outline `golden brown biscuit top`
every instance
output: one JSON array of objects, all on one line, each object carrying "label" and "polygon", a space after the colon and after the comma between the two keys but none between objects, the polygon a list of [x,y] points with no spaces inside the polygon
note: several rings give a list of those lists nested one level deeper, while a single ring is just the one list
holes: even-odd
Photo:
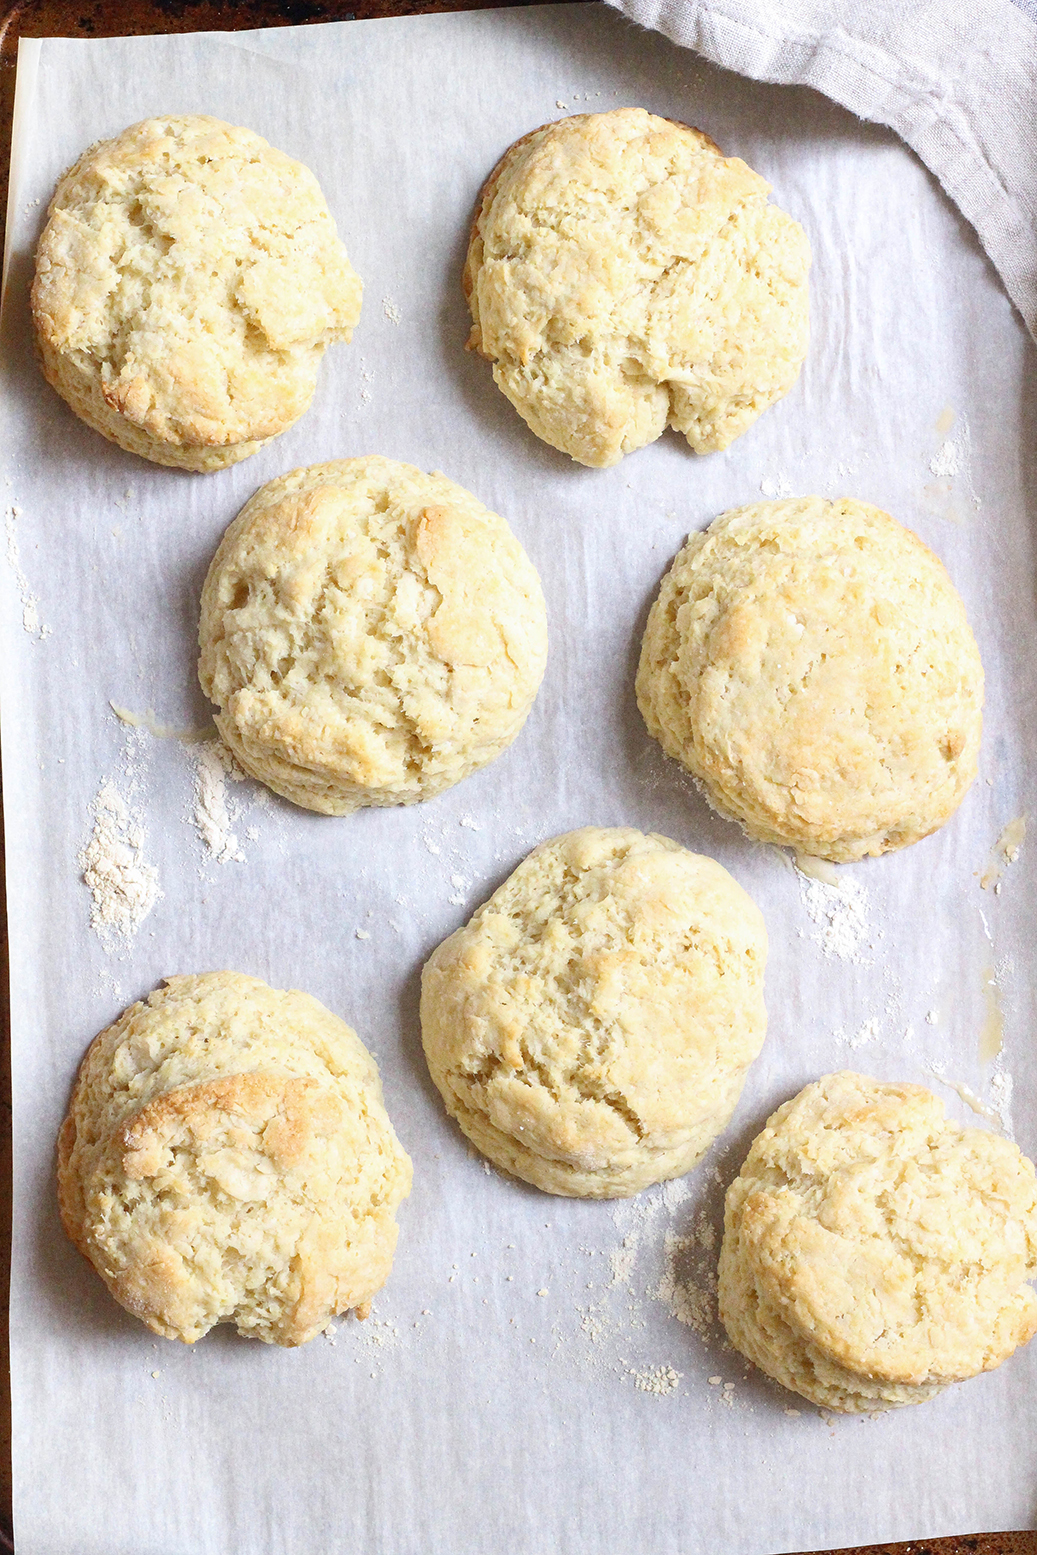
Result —
[{"label": "golden brown biscuit top", "polygon": [[73,358],[98,378],[106,404],[160,443],[216,446],[271,437],[291,423],[308,405],[322,348],[333,339],[348,339],[359,317],[361,290],[313,173],[252,132],[204,115],[147,120],[88,150],[59,183],[39,247],[32,303],[44,359]]},{"label": "golden brown biscuit top", "polygon": [[288,1346],[304,1343],[338,1312],[363,1305],[387,1278],[396,1240],[395,1209],[410,1187],[411,1167],[385,1113],[377,1067],[353,1030],[314,999],[296,991],[281,992],[245,975],[226,972],[173,978],[98,1036],[83,1061],[58,1146],[59,1199],[64,1227],[124,1307],[161,1335],[193,1342],[217,1322],[234,1321],[240,1332]]},{"label": "golden brown biscuit top", "polygon": [[583,828],[540,845],[465,926],[441,944],[425,966],[422,990],[423,1039],[431,1073],[464,1128],[477,1113],[502,1134],[517,1139],[529,1169],[535,1156],[558,1168],[559,1192],[591,1193],[599,1176],[621,1193],[626,1173],[633,1191],[653,1180],[650,1166],[673,1152],[676,1167],[684,1146],[712,1139],[726,1120],[764,1035],[763,978],[767,941],[762,915],[722,866],[663,837],[628,828]]},{"label": "golden brown biscuit top", "polygon": [[753,836],[842,861],[905,845],[935,830],[956,808],[975,773],[981,726],[983,670],[963,606],[941,563],[916,536],[880,510],[860,501],[810,498],[758,504],[722,515],[704,532],[691,536],[664,580],[647,625],[637,680],[638,701],[650,733],[702,780],[718,808],[742,821]]},{"label": "golden brown biscuit top", "polygon": [[520,729],[545,670],[547,642],[545,605],[536,572],[505,521],[448,478],[375,455],[297,470],[261,489],[226,532],[209,571],[202,597],[200,680],[220,709],[220,728],[247,769],[296,801],[342,814],[359,804],[419,798],[429,783],[446,786],[498,753]]},{"label": "golden brown biscuit top", "polygon": [[872,1381],[916,1386],[961,1379],[995,1366],[1037,1330],[1037,1297],[1028,1282],[1037,1272],[1037,1185],[1033,1166],[1010,1140],[948,1120],[938,1099],[919,1085],[882,1083],[847,1072],[824,1077],[777,1111],[755,1142],[729,1197],[730,1221],[763,1298],[776,1303],[791,1330],[841,1366]]},{"label": "golden brown biscuit top", "polygon": [[808,247],[799,225],[767,201],[768,183],[737,158],[725,158],[704,133],[631,107],[597,115],[576,115],[539,128],[511,147],[485,185],[472,233],[463,281],[474,321],[469,345],[494,362],[495,381],[539,436],[586,465],[605,466],[659,435],[667,423],[682,431],[697,451],[722,448],[793,383],[806,349]]}]

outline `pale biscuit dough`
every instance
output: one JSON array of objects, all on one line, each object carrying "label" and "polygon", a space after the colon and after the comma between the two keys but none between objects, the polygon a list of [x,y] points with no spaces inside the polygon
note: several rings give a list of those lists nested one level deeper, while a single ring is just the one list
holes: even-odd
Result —
[{"label": "pale biscuit dough", "polygon": [[411,1187],[411,1165],[385,1113],[377,1067],[353,1030],[306,993],[274,990],[252,977],[226,972],[173,978],[96,1037],[81,1066],[58,1146],[59,1205],[66,1231],[123,1306],[159,1335],[193,1343],[217,1323],[234,1322],[240,1334],[286,1346],[300,1345],[322,1330],[334,1315],[365,1306],[389,1275],[397,1238],[396,1209]]},{"label": "pale biscuit dough", "polygon": [[880,510],[858,501],[811,498],[757,504],[727,513],[688,540],[666,576],[647,623],[637,677],[637,699],[650,734],[699,780],[715,809],[741,822],[750,836],[842,863],[902,847],[935,831],[956,810],[976,772],[982,720],[983,669],[964,608],[942,565],[918,538]]},{"label": "pale biscuit dough", "polygon": [[793,385],[807,349],[809,247],[799,224],[767,202],[768,184],[737,158],[725,158],[702,132],[632,107],[601,114],[576,115],[542,127],[511,146],[483,188],[464,271],[464,287],[474,322],[468,344],[492,362],[495,381],[536,435],[586,466],[604,467],[659,437],[667,425],[682,433],[697,454],[724,448]]},{"label": "pale biscuit dough", "polygon": [[846,1412],[868,1412],[927,1400],[946,1385],[996,1367],[1037,1331],[1037,1297],[1028,1282],[1037,1274],[1037,1189],[1034,1168],[1013,1143],[990,1133],[951,1122],[935,1096],[915,1084],[886,1084],[844,1071],[809,1085],[769,1119],[727,1195],[724,1238],[719,1267],[719,1312],[734,1346],[771,1377],[820,1406]]},{"label": "pale biscuit dough", "polygon": [[504,1170],[554,1194],[592,1198],[622,1197],[688,1171],[728,1121],[765,1035],[763,981],[767,941],[762,915],[722,866],[662,836],[589,826],[538,846],[468,923],[440,945],[423,969],[421,1007],[423,1041],[429,1069],[450,1113],[473,1144]]},{"label": "pale biscuit dough", "polygon": [[360,316],[361,289],[313,174],[251,131],[196,114],[146,120],[89,149],[58,184],[37,253],[32,311],[46,378],[83,421],[122,447],[157,463],[198,471],[214,471],[246,457],[292,424],[310,404],[323,351],[332,340],[348,340]]},{"label": "pale biscuit dough", "polygon": [[220,708],[215,722],[244,769],[296,804],[328,814],[345,815],[360,806],[408,803],[432,797],[495,758],[512,742],[524,723],[545,671],[547,648],[546,608],[536,572],[504,520],[446,477],[372,455],[299,469],[260,488],[229,528],[209,569],[202,596],[199,675],[204,691]]}]

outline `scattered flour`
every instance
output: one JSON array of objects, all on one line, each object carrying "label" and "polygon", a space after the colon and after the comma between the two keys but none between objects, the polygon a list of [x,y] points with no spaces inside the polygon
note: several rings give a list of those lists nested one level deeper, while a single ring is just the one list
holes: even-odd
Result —
[{"label": "scattered flour", "polygon": [[102,968],[98,974],[97,987],[98,992],[104,994],[111,994],[112,998],[120,1005],[124,1003],[123,988],[121,982],[109,972]]},{"label": "scattered flour", "polygon": [[[962,414],[958,432],[954,437],[946,438],[935,455],[929,461],[929,471],[939,479],[953,480],[961,477],[974,510],[978,510],[981,504],[973,483],[971,469],[971,431],[967,418]],[[942,416],[943,430],[949,430]]]},{"label": "scattered flour", "polygon": [[691,1234],[680,1236],[669,1230],[665,1233],[663,1246],[664,1270],[655,1294],[676,1320],[689,1327],[702,1339],[708,1339],[716,1317],[716,1230],[703,1210],[699,1215]]},{"label": "scattered flour", "polygon": [[953,440],[946,440],[929,463],[930,472],[938,477],[948,477],[953,478],[961,472],[961,449]]},{"label": "scattered flour", "polygon": [[[150,706],[142,715],[110,701],[112,712],[131,732],[129,749],[134,745],[142,753],[148,737],[175,740],[187,747],[194,768],[193,801],[188,817],[212,858],[219,863],[246,862],[235,828],[243,808],[229,799],[227,782],[242,783],[247,777],[230,750],[216,734],[212,726],[183,729],[160,723]],[[259,838],[258,828],[251,824],[243,831],[247,840],[254,842]],[[137,770],[128,765],[126,769],[136,785]],[[252,803],[263,804],[266,791],[261,791]]]},{"label": "scattered flour", "polygon": [[779,472],[776,476],[766,477],[760,482],[760,492],[769,499],[784,499],[792,497],[793,493],[792,486],[784,472]]},{"label": "scattered flour", "polygon": [[51,628],[40,624],[37,597],[31,590],[20,561],[16,530],[17,519],[21,516],[21,509],[14,504],[5,510],[5,524],[7,540],[7,560],[15,579],[22,605],[22,625],[27,634],[39,641],[45,640],[51,633]]},{"label": "scattered flour", "polygon": [[802,902],[817,931],[812,937],[827,957],[851,961],[864,965],[870,964],[864,952],[868,945],[869,927],[867,918],[868,896],[863,884],[849,876],[844,876],[836,887],[798,873]]},{"label": "scattered flour", "polygon": [[388,294],[382,298],[382,304],[383,312],[387,320],[394,325],[398,325],[401,321],[401,311],[395,302]]},{"label": "scattered flour", "polygon": [[670,1179],[662,1185],[662,1200],[665,1211],[671,1215],[691,1194],[692,1190],[688,1177]]},{"label": "scattered flour", "polygon": [[127,801],[110,780],[104,780],[92,805],[93,825],[91,837],[78,856],[82,877],[92,893],[91,924],[110,953],[115,947],[117,935],[129,942],[160,895],[157,870],[144,861],[145,834],[141,815]]},{"label": "scattered flour", "polygon": [[192,757],[195,765],[193,823],[212,856],[220,863],[246,862],[233,827],[240,811],[228,800],[227,781],[241,782],[246,777],[230,750],[219,740],[208,740],[195,746]]},{"label": "scattered flour", "polygon": [[637,1231],[628,1234],[617,1248],[613,1249],[609,1256],[609,1262],[611,1274],[611,1286],[629,1285],[636,1261],[641,1239]]},{"label": "scattered flour", "polygon": [[629,1368],[639,1390],[658,1396],[665,1396],[673,1393],[678,1389],[682,1374],[671,1366],[660,1365],[640,1370]]},{"label": "scattered flour", "polygon": [[997,1114],[1002,1131],[1009,1137],[1013,1136],[1011,1107],[1014,1084],[1012,1075],[1005,1069],[1003,1056],[999,1055],[994,1061],[989,1083],[993,1094],[993,1107]]},{"label": "scattered flour", "polygon": [[879,1022],[877,1017],[873,1017],[863,1023],[855,1034],[848,1034],[841,1028],[837,1028],[834,1034],[835,1040],[850,1049],[855,1050],[877,1040],[879,1036]]},{"label": "scattered flour", "polygon": [[396,1349],[401,1343],[401,1332],[399,1326],[392,1320],[367,1317],[360,1341],[369,1349]]},{"label": "scattered flour", "polygon": [[[581,1246],[579,1252],[593,1261],[577,1275],[579,1288],[596,1294],[584,1304],[576,1303],[577,1328],[574,1334],[561,1317],[553,1326],[556,1356],[566,1355],[571,1364],[631,1381],[639,1390],[659,1399],[675,1392],[684,1374],[679,1365],[689,1356],[688,1340],[669,1324],[673,1319],[692,1331],[705,1348],[693,1347],[696,1369],[709,1350],[723,1345],[723,1336],[716,1326],[716,1267],[719,1234],[709,1211],[703,1206],[691,1217],[685,1203],[703,1183],[678,1178],[650,1189],[631,1200],[616,1201],[609,1214],[621,1238],[612,1248]],[[660,1342],[677,1346],[677,1363],[657,1363]],[[598,1281],[585,1277],[600,1269]],[[652,1309],[658,1301],[666,1313]]]}]

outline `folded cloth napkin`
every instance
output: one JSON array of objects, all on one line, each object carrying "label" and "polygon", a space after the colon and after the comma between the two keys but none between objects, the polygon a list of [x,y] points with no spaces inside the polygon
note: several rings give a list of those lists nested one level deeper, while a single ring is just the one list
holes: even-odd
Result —
[{"label": "folded cloth napkin", "polygon": [[812,86],[861,117],[890,126],[920,157],[973,226],[1033,337],[1037,340],[1037,0],[607,0],[630,19],[700,53],[717,64],[759,81]]}]

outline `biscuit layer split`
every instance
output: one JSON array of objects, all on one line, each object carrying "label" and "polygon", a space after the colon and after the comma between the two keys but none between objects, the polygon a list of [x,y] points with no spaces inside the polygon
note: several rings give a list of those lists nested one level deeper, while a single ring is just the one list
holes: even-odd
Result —
[{"label": "biscuit layer split", "polygon": [[818,1405],[843,1412],[868,1412],[927,1400],[946,1385],[998,1366],[1037,1331],[1037,1296],[1029,1282],[1037,1275],[1037,1185],[1033,1166],[1008,1139],[949,1121],[939,1100],[919,1085],[884,1083],[845,1071],[820,1079],[773,1113],[727,1194],[719,1279],[719,1312],[734,1346],[769,1376]]},{"label": "biscuit layer split", "polygon": [[424,967],[421,1003],[422,1035],[428,1067],[450,1113],[473,1144],[504,1170],[554,1194],[596,1198],[623,1197],[689,1170],[729,1120],[765,1034],[763,982],[767,942],[762,915],[722,866],[666,838],[629,829],[588,827],[544,843],[529,856],[466,925],[441,944]]},{"label": "biscuit layer split", "polygon": [[305,1343],[338,1314],[365,1306],[389,1275],[397,1238],[396,1209],[411,1187],[411,1165],[385,1113],[377,1067],[353,1030],[306,993],[277,991],[253,978],[225,972],[172,978],[96,1038],[83,1061],[58,1143],[58,1194],[64,1228],[121,1304],[157,1334],[191,1343],[217,1323],[233,1322],[242,1335],[289,1347]]},{"label": "biscuit layer split", "polygon": [[249,130],[201,115],[146,120],[87,150],[57,186],[37,252],[31,311],[46,378],[82,420],[121,447],[157,463],[198,471],[215,471],[246,457],[297,420],[310,404],[323,351],[334,340],[349,340],[360,314],[362,284],[352,269],[314,174]]},{"label": "biscuit layer split", "polygon": [[474,322],[468,345],[492,362],[495,381],[536,435],[585,466],[604,467],[659,437],[669,424],[700,454],[724,448],[794,384],[807,349],[809,247],[799,224],[767,201],[769,185],[740,159],[726,158],[702,132],[632,107],[601,114],[571,116],[533,131],[508,150],[483,187],[462,279]]}]

